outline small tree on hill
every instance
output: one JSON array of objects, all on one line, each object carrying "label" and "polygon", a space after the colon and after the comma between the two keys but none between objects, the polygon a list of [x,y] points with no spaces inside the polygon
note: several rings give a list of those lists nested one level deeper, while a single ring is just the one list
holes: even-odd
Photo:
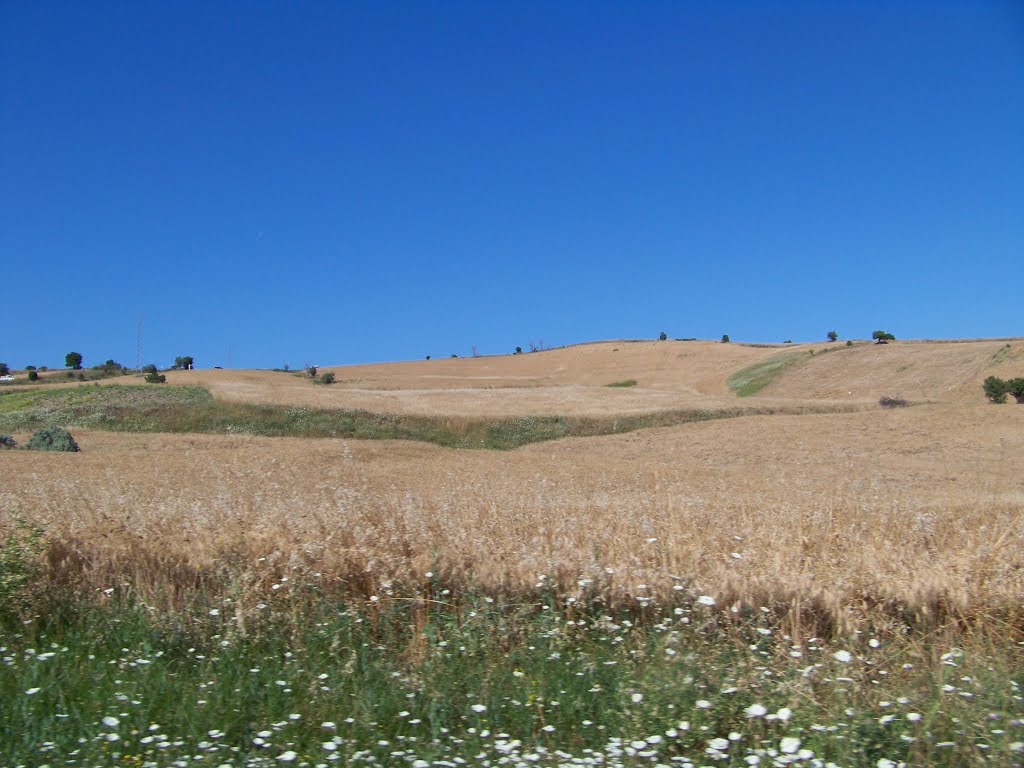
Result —
[{"label": "small tree on hill", "polygon": [[883,330],[875,330],[872,334],[872,339],[878,343],[891,341],[897,339],[894,335]]},{"label": "small tree on hill", "polygon": [[834,342],[838,340],[838,333],[834,330],[830,330],[826,335],[829,342]]},{"label": "small tree on hill", "polygon": [[721,343],[730,343],[730,338],[728,334],[723,334],[722,338],[721,339]]},{"label": "small tree on hill", "polygon": [[990,376],[983,381],[983,388],[985,395],[990,402],[994,404],[1001,404],[1006,402],[1006,397],[1009,391],[1008,382],[1000,378],[994,376]]},{"label": "small tree on hill", "polygon": [[172,367],[174,370],[189,370],[192,368],[194,360],[192,356],[177,356]]},{"label": "small tree on hill", "polygon": [[1015,399],[1018,404],[1024,404],[1024,378],[1015,378],[1006,382],[1007,390]]},{"label": "small tree on hill", "polygon": [[80,370],[82,367],[83,358],[81,354],[77,352],[68,352],[65,357],[65,367]]},{"label": "small tree on hill", "polygon": [[0,362],[0,376],[4,376],[9,375],[10,369],[7,363]]},{"label": "small tree on hill", "polygon": [[668,339],[667,334],[664,330],[660,332],[659,336],[659,340],[663,341]]}]

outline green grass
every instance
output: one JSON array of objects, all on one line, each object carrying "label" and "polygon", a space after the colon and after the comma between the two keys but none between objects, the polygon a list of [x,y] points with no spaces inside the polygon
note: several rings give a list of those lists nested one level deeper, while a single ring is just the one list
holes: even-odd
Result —
[{"label": "green grass", "polygon": [[726,383],[738,396],[743,397],[754,395],[770,383],[783,371],[799,363],[806,361],[810,355],[796,351],[790,352],[786,351],[766,358],[739,370],[728,377]]},{"label": "green grass", "polygon": [[427,765],[437,760],[487,765],[581,765],[585,757],[606,765],[743,765],[753,755],[769,766],[793,738],[792,765],[876,766],[881,759],[933,766],[1012,765],[1020,756],[1024,656],[1012,642],[993,644],[979,634],[955,645],[938,634],[924,638],[857,636],[830,643],[812,640],[795,645],[757,609],[736,614],[683,599],[675,606],[638,605],[621,613],[539,592],[531,599],[503,600],[470,593],[453,596],[426,576],[420,594],[405,598],[384,594],[359,604],[333,601],[314,582],[282,581],[275,592],[209,594],[176,614],[160,614],[118,593],[89,599],[57,594],[37,604],[34,618],[4,621],[0,689],[5,727],[0,730],[0,752],[8,765],[153,766],[279,766],[294,752],[296,765]]},{"label": "green grass", "polygon": [[477,420],[378,413],[353,409],[329,409],[225,402],[214,399],[204,388],[148,385],[134,386],[96,386],[44,390],[0,392],[0,432],[27,431],[49,426],[77,427],[127,432],[242,434],[320,438],[399,439],[422,441],[455,448],[512,449],[530,443],[567,437],[587,437],[732,417],[784,413],[837,412],[836,406],[779,408],[747,407],[673,410],[626,416],[594,417],[528,416],[505,419]]},{"label": "green grass", "polygon": [[634,379],[628,379],[626,380],[620,381],[607,384],[606,387],[617,388],[624,388],[636,386],[638,382]]}]

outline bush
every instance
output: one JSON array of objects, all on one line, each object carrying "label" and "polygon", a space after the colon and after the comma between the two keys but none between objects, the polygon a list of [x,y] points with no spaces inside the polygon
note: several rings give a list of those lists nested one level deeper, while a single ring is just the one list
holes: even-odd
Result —
[{"label": "bush", "polygon": [[834,330],[830,330],[826,335],[827,339],[831,342],[835,342],[838,338],[838,333]]},{"label": "bush", "polygon": [[36,370],[30,370],[27,375],[29,381],[39,381],[39,376]]},{"label": "bush", "polygon": [[1015,399],[1018,404],[1024,404],[1024,378],[1014,378],[1006,382],[1007,386],[1007,390]]},{"label": "bush", "polygon": [[988,400],[994,404],[1001,404],[1006,402],[1006,397],[1009,392],[1009,382],[995,376],[990,376],[983,381],[983,390]]},{"label": "bush", "polygon": [[10,369],[7,363],[0,362],[0,376],[5,376],[10,374]]},{"label": "bush", "polygon": [[515,349],[514,354],[517,355],[522,354],[522,350],[521,346],[516,346]]},{"label": "bush", "polygon": [[306,367],[306,371],[308,375],[311,379],[316,379],[318,371],[317,367],[311,365]]},{"label": "bush", "polygon": [[663,341],[668,339],[667,334],[665,331],[661,331],[659,335],[659,340]]},{"label": "bush", "polygon": [[9,435],[4,434],[0,434],[0,449],[12,449],[17,448],[17,442]]},{"label": "bush", "polygon": [[24,447],[29,450],[48,451],[79,452],[79,447],[71,435],[66,429],[59,427],[49,427],[35,431]]},{"label": "bush", "polygon": [[155,371],[152,371],[146,375],[144,380],[146,383],[157,384],[162,384],[166,382],[166,376]]},{"label": "bush", "polygon": [[334,383],[336,379],[334,372],[326,372],[320,376],[320,382],[323,384],[329,385]]},{"label": "bush", "polygon": [[153,364],[147,364],[141,368],[141,372],[149,374],[153,373],[157,373],[157,367]]},{"label": "bush", "polygon": [[847,340],[846,343],[846,347],[848,347],[848,348],[853,346],[853,341],[851,340]]},{"label": "bush", "polygon": [[721,343],[730,343],[730,338],[728,334],[723,334],[722,338],[721,339]]},{"label": "bush", "polygon": [[908,401],[899,397],[894,397],[882,396],[879,401],[879,405],[884,408],[889,408],[906,407],[909,405]]}]

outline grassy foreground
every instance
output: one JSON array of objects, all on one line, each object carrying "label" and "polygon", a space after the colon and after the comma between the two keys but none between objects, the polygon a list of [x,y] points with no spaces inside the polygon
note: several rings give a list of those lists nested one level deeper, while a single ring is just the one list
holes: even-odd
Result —
[{"label": "grassy foreground", "polygon": [[1024,657],[1020,644],[991,643],[986,635],[936,633],[915,639],[858,634],[832,645],[812,638],[796,645],[757,610],[733,611],[692,596],[671,607],[645,603],[618,611],[563,600],[541,589],[527,601],[498,600],[471,593],[453,594],[425,573],[421,594],[372,596],[367,602],[336,602],[311,584],[281,579],[247,611],[228,581],[221,592],[195,595],[177,611],[158,613],[120,587],[85,597],[41,590],[26,605],[28,613],[3,617],[0,750],[5,765],[146,766],[392,765],[397,766],[673,765],[776,766],[1016,765],[1024,758]]},{"label": "grassy foreground", "polygon": [[54,389],[0,392],[0,431],[29,430],[47,426],[78,427],[126,432],[225,433],[316,438],[394,439],[423,441],[456,448],[512,449],[526,444],[568,437],[586,437],[755,414],[836,412],[850,409],[836,406],[752,407],[671,410],[645,414],[593,418],[583,417],[531,416],[491,420],[378,413],[354,409],[329,409],[227,402],[214,399],[206,389],[195,387],[98,385]]}]

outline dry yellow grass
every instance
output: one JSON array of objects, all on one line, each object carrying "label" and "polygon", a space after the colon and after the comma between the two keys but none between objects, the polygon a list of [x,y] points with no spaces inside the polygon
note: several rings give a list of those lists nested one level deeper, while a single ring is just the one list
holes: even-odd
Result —
[{"label": "dry yellow grass", "polygon": [[[333,371],[339,382],[329,387],[314,385],[307,377],[266,371],[199,370],[168,373],[171,384],[199,384],[208,387],[215,396],[224,400],[307,406],[362,409],[406,414],[499,417],[526,415],[592,416],[641,413],[678,408],[715,407],[735,402],[724,382],[730,372],[779,350],[709,342],[618,342],[595,343],[519,355],[416,361],[320,368],[320,372]],[[635,378],[636,387],[609,389],[606,384]]]},{"label": "dry yellow grass", "polygon": [[340,593],[365,595],[415,587],[427,571],[498,594],[527,594],[542,576],[566,594],[580,594],[580,578],[613,600],[698,593],[790,612],[793,632],[800,616],[838,627],[910,617],[965,616],[1019,610],[1024,592],[1024,408],[935,404],[907,409],[834,415],[746,417],[621,435],[538,444],[509,453],[452,450],[414,443],[212,436],[132,435],[78,432],[81,455],[10,452],[0,455],[0,508],[7,523],[19,516],[48,530],[53,571],[95,590],[126,581],[148,598],[229,570],[253,601],[284,575],[312,577]]}]

